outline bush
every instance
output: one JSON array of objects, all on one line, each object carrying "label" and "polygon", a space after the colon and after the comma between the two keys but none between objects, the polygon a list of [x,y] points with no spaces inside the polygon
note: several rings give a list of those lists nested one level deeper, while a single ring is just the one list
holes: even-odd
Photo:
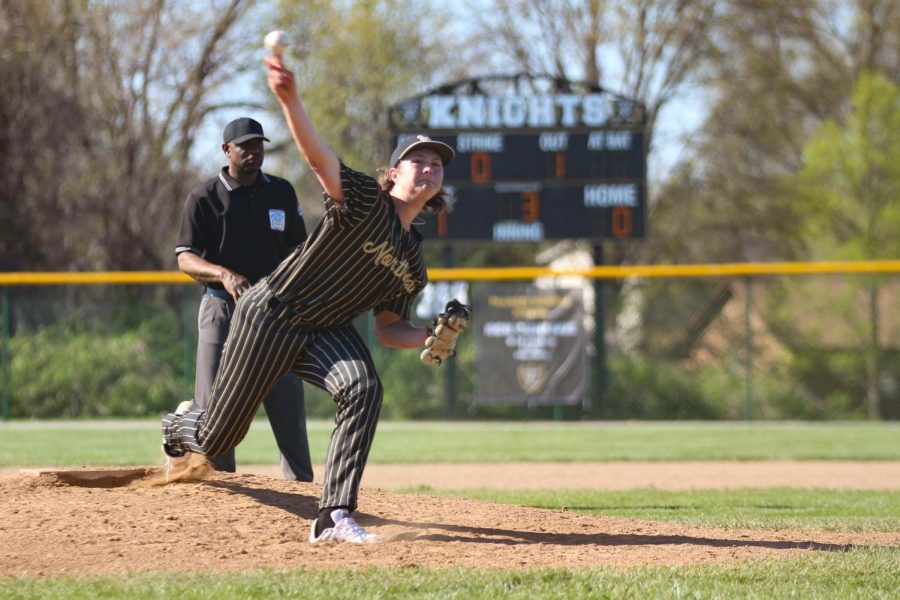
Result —
[{"label": "bush", "polygon": [[601,406],[595,407],[594,414],[601,419],[655,419],[664,420],[687,419],[722,419],[728,416],[727,401],[721,393],[725,388],[719,390],[719,394],[712,393],[703,386],[704,380],[702,375],[691,373],[680,367],[669,363],[625,358],[610,358],[609,365],[611,383],[602,398]]},{"label": "bush", "polygon": [[49,418],[146,416],[168,410],[180,396],[180,375],[153,350],[140,331],[101,334],[62,326],[52,326],[33,333],[20,333],[11,339],[10,385],[10,416],[14,418]]}]

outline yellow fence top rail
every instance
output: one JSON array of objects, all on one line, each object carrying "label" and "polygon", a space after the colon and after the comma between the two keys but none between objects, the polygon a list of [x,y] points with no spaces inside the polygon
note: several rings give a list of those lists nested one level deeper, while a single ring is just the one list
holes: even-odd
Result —
[{"label": "yellow fence top rail", "polygon": [[799,262],[783,263],[732,263],[710,264],[602,266],[583,269],[556,269],[541,267],[482,268],[474,269],[429,269],[429,277],[434,280],[500,280],[531,279],[548,276],[580,276],[597,279],[618,279],[632,277],[662,278],[802,274],[887,273],[900,273],[900,260],[892,261]]},{"label": "yellow fence top rail", "polygon": [[0,285],[78,285],[101,284],[182,284],[195,282],[192,278],[178,271],[127,271],[111,272],[100,271],[96,272],[10,272],[0,273]]},{"label": "yellow fence top rail", "polygon": [[[740,276],[763,275],[783,275],[900,273],[900,260],[874,261],[794,262],[764,263],[731,263],[709,264],[659,265],[604,266],[581,269],[556,269],[545,267],[447,268],[429,269],[428,274],[431,281],[465,280],[470,281],[529,280],[541,277],[556,276],[579,276],[597,279],[620,279],[630,277],[643,277],[652,278]],[[146,271],[102,272],[10,272],[0,273],[0,286],[27,285],[151,284],[183,284],[194,283],[193,279],[178,271]]]}]

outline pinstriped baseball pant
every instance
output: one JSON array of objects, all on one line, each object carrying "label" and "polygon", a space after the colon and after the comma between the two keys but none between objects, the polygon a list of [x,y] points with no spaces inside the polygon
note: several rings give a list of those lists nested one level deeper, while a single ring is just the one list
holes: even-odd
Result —
[{"label": "pinstriped baseball pant", "polygon": [[347,506],[352,510],[357,506],[358,490],[379,417],[383,393],[382,384],[375,371],[373,361],[361,337],[352,325],[323,331],[304,331],[291,323],[295,316],[289,307],[276,299],[263,280],[246,292],[237,304],[217,376],[213,385],[206,410],[196,408],[182,415],[168,414],[162,420],[163,439],[172,449],[216,456],[235,447],[244,437],[260,404],[278,380],[290,370],[306,381],[329,392],[337,406],[336,421],[326,459],[323,490],[318,507]]}]

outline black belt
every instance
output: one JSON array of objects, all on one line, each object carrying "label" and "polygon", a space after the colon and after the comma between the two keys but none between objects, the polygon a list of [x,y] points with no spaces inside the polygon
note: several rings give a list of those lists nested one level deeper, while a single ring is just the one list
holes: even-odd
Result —
[{"label": "black belt", "polygon": [[227,291],[213,288],[209,287],[205,287],[205,295],[211,296],[230,301],[234,301],[232,297]]}]

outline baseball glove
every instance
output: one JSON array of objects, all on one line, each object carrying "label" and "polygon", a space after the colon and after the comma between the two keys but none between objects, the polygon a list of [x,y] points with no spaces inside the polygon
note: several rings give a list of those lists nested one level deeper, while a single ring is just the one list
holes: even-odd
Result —
[{"label": "baseball glove", "polygon": [[444,312],[438,315],[429,329],[424,349],[420,356],[422,362],[429,365],[439,365],[445,360],[455,354],[456,341],[460,333],[465,330],[471,315],[471,307],[463,304],[454,299],[447,304]]}]

